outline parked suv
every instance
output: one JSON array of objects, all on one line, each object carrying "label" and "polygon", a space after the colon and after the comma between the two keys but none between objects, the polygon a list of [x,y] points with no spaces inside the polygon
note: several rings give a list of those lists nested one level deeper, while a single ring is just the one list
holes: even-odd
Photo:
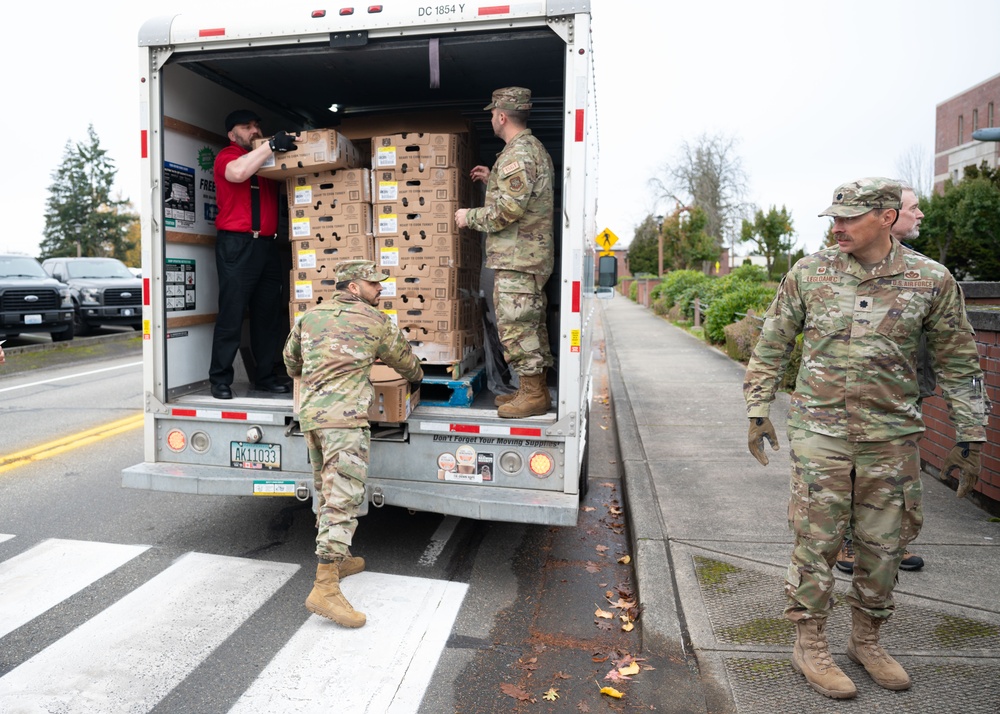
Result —
[{"label": "parked suv", "polygon": [[28,256],[0,254],[0,338],[13,337],[23,333],[49,332],[54,342],[72,339],[74,335],[73,307],[69,287],[50,277],[36,259]]},{"label": "parked suv", "polygon": [[85,335],[94,327],[101,325],[127,325],[137,330],[141,328],[142,308],[142,281],[134,276],[122,262],[114,258],[80,257],[47,258],[41,265],[49,275],[69,285],[74,305],[76,335]]}]

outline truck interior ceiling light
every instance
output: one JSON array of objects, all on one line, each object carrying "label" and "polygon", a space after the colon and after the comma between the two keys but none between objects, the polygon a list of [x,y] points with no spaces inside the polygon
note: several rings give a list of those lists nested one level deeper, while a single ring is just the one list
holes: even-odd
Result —
[{"label": "truck interior ceiling light", "polygon": [[331,112],[336,113],[340,111],[340,105],[336,103],[334,103],[329,106],[328,110]]},{"label": "truck interior ceiling light", "polygon": [[533,453],[529,458],[529,468],[532,474],[539,477],[546,477],[552,472],[554,464],[552,457],[548,453],[541,451]]},{"label": "truck interior ceiling light", "polygon": [[192,434],[190,442],[192,450],[197,453],[202,454],[207,452],[211,445],[211,440],[208,434],[203,431],[197,431]]},{"label": "truck interior ceiling light", "polygon": [[523,464],[522,457],[516,452],[508,451],[501,454],[499,461],[499,465],[502,470],[509,474],[515,474],[521,471]]},{"label": "truck interior ceiling light", "polygon": [[177,429],[173,429],[167,434],[166,441],[167,446],[176,453],[184,450],[187,444],[187,438],[183,431]]}]

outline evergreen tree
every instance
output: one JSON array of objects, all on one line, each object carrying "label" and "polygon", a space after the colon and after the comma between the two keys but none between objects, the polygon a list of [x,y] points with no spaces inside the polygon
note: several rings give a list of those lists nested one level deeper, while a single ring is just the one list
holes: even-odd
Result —
[{"label": "evergreen tree", "polygon": [[656,274],[658,265],[658,240],[659,228],[662,217],[649,214],[636,229],[633,238],[628,247],[628,263],[630,272],[634,275],[641,273]]},{"label": "evergreen tree", "polygon": [[53,182],[49,189],[43,241],[41,245],[41,258],[65,256],[108,256],[124,259],[135,244],[129,237],[129,228],[137,219],[128,200],[111,195],[116,173],[115,163],[101,146],[92,124],[88,129],[88,140],[74,145],[67,141],[62,162],[52,175]]},{"label": "evergreen tree", "polygon": [[759,208],[755,213],[753,222],[743,219],[740,242],[751,242],[756,248],[756,253],[765,257],[768,274],[771,274],[777,256],[783,254],[787,256],[792,247],[793,226],[790,214],[784,206],[779,212],[773,204],[766,215]]}]

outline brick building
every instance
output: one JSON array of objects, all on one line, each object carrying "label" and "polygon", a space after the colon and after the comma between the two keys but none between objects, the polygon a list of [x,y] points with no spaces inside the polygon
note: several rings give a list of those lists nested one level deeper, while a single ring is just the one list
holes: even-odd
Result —
[{"label": "brick building", "polygon": [[962,169],[969,165],[978,165],[985,159],[990,167],[1000,166],[1000,142],[980,142],[972,139],[972,132],[978,129],[1000,126],[1000,78],[999,74],[937,105],[936,110],[936,130],[934,172],[934,190],[940,192],[944,183],[949,177],[956,182],[962,178]]}]

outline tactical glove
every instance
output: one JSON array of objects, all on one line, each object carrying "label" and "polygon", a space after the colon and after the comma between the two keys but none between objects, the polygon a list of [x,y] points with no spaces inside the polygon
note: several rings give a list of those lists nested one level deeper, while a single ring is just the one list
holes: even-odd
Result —
[{"label": "tactical glove", "polygon": [[272,151],[285,152],[292,150],[297,149],[297,144],[295,143],[296,137],[284,131],[278,131],[269,141],[269,145]]},{"label": "tactical glove", "polygon": [[768,417],[750,417],[749,422],[748,445],[750,453],[762,464],[766,466],[769,462],[764,450],[763,443],[764,438],[767,438],[770,443],[773,451],[779,450],[777,435]]},{"label": "tactical glove", "polygon": [[947,477],[954,475],[950,472],[957,468],[959,473],[955,475],[959,482],[956,494],[958,498],[964,498],[969,492],[973,490],[977,482],[981,468],[981,456],[982,442],[959,442],[952,449],[946,458],[942,470],[942,476]]}]

